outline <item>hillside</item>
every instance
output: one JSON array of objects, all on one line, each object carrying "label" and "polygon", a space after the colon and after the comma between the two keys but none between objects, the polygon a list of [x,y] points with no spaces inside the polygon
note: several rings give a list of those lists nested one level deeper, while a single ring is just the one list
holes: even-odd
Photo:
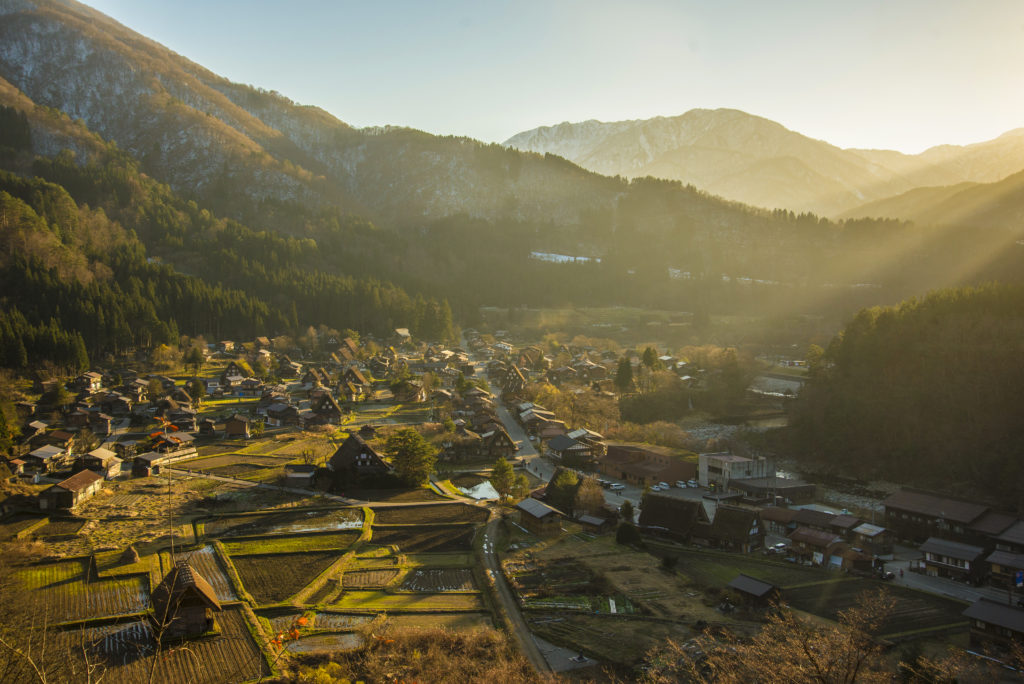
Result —
[{"label": "hillside", "polygon": [[1019,287],[991,286],[976,289],[942,291],[892,307],[860,311],[828,348],[823,362],[799,397],[792,417],[793,447],[815,466],[863,477],[887,479],[984,497],[986,501],[1019,509],[1024,470],[1018,457],[1024,442],[1020,413],[1024,409],[1018,389],[1024,370],[1018,359],[1024,323],[1024,290]]},{"label": "hillside", "polygon": [[923,186],[995,181],[1024,168],[1024,133],[1018,129],[991,141],[967,146],[939,146],[913,156],[885,150],[847,150],[801,135],[767,119],[730,109],[707,110],[696,109],[679,116],[605,123],[593,120],[575,124],[565,123],[518,133],[504,143],[512,148],[559,155],[597,172],[629,178],[648,175],[690,183],[705,191],[751,205],[835,215],[861,205]]},{"label": "hillside", "polygon": [[[898,300],[937,286],[975,282],[991,276],[990,262],[1004,258],[999,273],[1013,274],[1019,251],[977,236],[948,235],[890,220],[830,221],[808,213],[761,210],[719,198],[675,180],[613,178],[588,171],[556,155],[524,152],[459,137],[440,137],[405,128],[355,129],[318,108],[298,105],[277,93],[230,82],[72,0],[0,0],[0,108],[28,128],[0,152],[0,167],[24,176],[38,176],[62,188],[80,210],[101,208],[106,216],[133,231],[146,255],[213,286],[257,297],[277,333],[314,324],[377,331],[429,322],[422,332],[446,331],[445,302],[455,322],[476,322],[480,306],[635,306],[758,316],[823,315],[836,324],[859,307]],[[708,112],[704,140],[732,140],[748,149],[777,155],[796,146],[838,173],[863,169],[830,145],[805,139],[776,125],[735,111],[728,126]],[[758,162],[774,174],[767,195],[789,196],[799,178],[825,183],[801,158],[785,155]],[[745,171],[725,173],[734,166],[723,142],[706,154],[720,156],[721,184],[743,184]],[[202,316],[184,326],[184,316],[169,312],[181,329],[204,334],[218,319]],[[589,257],[590,261],[565,264],[534,257],[538,253]],[[979,260],[962,248],[989,242],[995,246]]]},{"label": "hillside", "polygon": [[963,183],[959,185],[921,188],[887,199],[864,205],[846,213],[842,218],[853,218],[879,216],[893,217],[918,223],[941,226],[960,225],[990,229],[997,228],[1009,231],[1018,231],[1024,223],[1024,170],[994,183]]}]

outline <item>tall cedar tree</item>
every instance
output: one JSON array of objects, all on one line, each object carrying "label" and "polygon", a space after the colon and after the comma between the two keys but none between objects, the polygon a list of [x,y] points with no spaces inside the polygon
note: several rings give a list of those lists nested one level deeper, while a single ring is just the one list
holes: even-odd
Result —
[{"label": "tall cedar tree", "polygon": [[387,438],[384,452],[391,458],[398,477],[408,486],[418,486],[425,483],[434,471],[436,462],[437,449],[424,439],[422,435],[413,428],[404,428]]},{"label": "tall cedar tree", "polygon": [[620,358],[614,380],[616,387],[622,392],[627,392],[633,389],[634,382],[631,362],[626,356]]}]

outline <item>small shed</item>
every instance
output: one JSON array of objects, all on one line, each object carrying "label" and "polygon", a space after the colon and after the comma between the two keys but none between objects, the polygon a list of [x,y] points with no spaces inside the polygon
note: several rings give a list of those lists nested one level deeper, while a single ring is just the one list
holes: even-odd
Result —
[{"label": "small shed", "polygon": [[757,579],[741,573],[728,584],[728,588],[733,590],[742,597],[742,599],[750,605],[762,606],[778,600],[780,596],[780,589],[775,585]]},{"label": "small shed", "polygon": [[225,435],[229,437],[235,436],[250,439],[250,421],[248,417],[240,414],[235,414],[225,421]]},{"label": "small shed", "polygon": [[152,619],[154,623],[155,630],[162,640],[184,639],[202,635],[214,629],[214,612],[222,610],[212,586],[194,569],[186,561],[179,561],[170,571],[152,593],[151,597],[153,609]]},{"label": "small shed", "polygon": [[596,534],[606,534],[615,528],[615,523],[611,520],[591,515],[582,515],[577,521],[585,531]]},{"label": "small shed", "polygon": [[288,464],[284,466],[284,486],[308,489],[312,489],[317,469],[317,466],[310,464]]},{"label": "small shed", "polygon": [[102,487],[103,477],[90,470],[83,470],[57,484],[53,485],[39,494],[39,506],[41,510],[71,509],[89,499]]},{"label": "small shed", "polygon": [[516,507],[520,514],[520,523],[529,531],[539,536],[550,536],[561,532],[561,518],[565,516],[561,511],[533,498],[527,498],[517,503]]}]

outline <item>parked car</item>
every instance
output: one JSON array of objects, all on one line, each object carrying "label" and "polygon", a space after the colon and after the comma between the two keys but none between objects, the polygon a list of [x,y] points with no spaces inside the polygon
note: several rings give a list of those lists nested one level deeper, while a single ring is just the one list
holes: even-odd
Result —
[{"label": "parked car", "polygon": [[653,491],[658,492],[662,491],[662,487],[661,486],[656,484],[657,485],[653,485],[650,487],[650,491]]},{"label": "parked car", "polygon": [[692,488],[696,488],[699,487],[699,483],[696,479],[692,479],[687,481],[687,485]]},{"label": "parked car", "polygon": [[666,490],[670,488],[668,484],[664,482],[659,482],[658,485],[661,489]]},{"label": "parked car", "polygon": [[678,488],[687,488],[689,484],[685,481],[676,481],[675,486]]},{"label": "parked car", "polygon": [[624,485],[620,483],[612,483],[609,488],[612,490],[616,491],[620,491],[625,489],[625,485]]}]

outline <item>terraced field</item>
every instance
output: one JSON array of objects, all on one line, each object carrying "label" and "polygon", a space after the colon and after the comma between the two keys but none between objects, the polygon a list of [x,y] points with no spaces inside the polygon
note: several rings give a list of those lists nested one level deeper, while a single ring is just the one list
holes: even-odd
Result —
[{"label": "terraced field", "polygon": [[468,551],[472,549],[472,540],[476,529],[466,525],[455,526],[391,527],[382,527],[374,525],[372,532],[372,544],[384,546],[395,545],[403,552],[412,553],[435,552],[453,552]]},{"label": "terraced field", "polygon": [[472,570],[468,568],[424,568],[410,571],[405,578],[401,586],[403,591],[435,592],[450,592],[473,591],[477,589],[473,576]]},{"label": "terraced field", "polygon": [[387,593],[376,591],[346,591],[331,607],[341,612],[371,613],[384,612],[462,611],[477,612],[484,610],[479,594],[473,593],[438,593],[434,594],[406,592],[398,593]]},{"label": "terraced field", "polygon": [[386,525],[405,524],[477,523],[487,522],[490,512],[485,508],[458,503],[446,505],[412,506],[385,508],[374,508],[375,524]]},{"label": "terraced field", "polygon": [[215,616],[221,632],[219,636],[190,641],[187,648],[165,649],[156,661],[153,649],[153,639],[148,622],[142,621],[87,629],[84,635],[74,630],[59,633],[58,639],[70,658],[75,659],[81,673],[84,664],[80,662],[82,636],[107,662],[106,680],[128,684],[144,684],[151,681],[166,682],[192,682],[196,684],[217,684],[248,681],[270,674],[270,668],[250,633],[241,606],[227,606]]},{"label": "terraced field", "polygon": [[40,614],[45,614],[51,622],[75,621],[98,617],[128,615],[146,610],[149,601],[148,580],[145,576],[133,575],[87,582],[85,561],[68,561],[60,563],[32,566],[16,571],[13,578],[27,591],[26,601],[38,602]]},{"label": "terraced field", "polygon": [[784,590],[783,599],[795,608],[833,620],[837,619],[839,613],[859,604],[866,592],[882,590],[893,599],[892,613],[883,623],[880,630],[881,637],[890,637],[901,634],[936,630],[958,625],[965,625],[968,621],[961,615],[967,604],[956,600],[915,591],[902,587],[890,585],[882,585],[878,582],[864,579],[851,579],[842,581],[809,585]]},{"label": "terraced field", "polygon": [[271,553],[289,553],[311,551],[334,550],[341,551],[346,549],[359,538],[360,532],[352,531],[322,534],[313,534],[282,536],[255,539],[245,538],[231,538],[222,542],[227,552],[231,555],[253,555]]},{"label": "terraced field", "polygon": [[359,589],[383,589],[386,585],[397,577],[399,573],[399,569],[376,569],[372,570],[362,570],[346,571],[343,576],[342,583],[344,590]]},{"label": "terraced field", "polygon": [[231,557],[245,588],[259,604],[278,603],[299,592],[340,556],[338,552],[323,551],[319,552],[280,554],[267,554]]},{"label": "terraced field", "polygon": [[317,511],[299,511],[291,510],[255,515],[211,518],[203,521],[204,534],[209,537],[222,538],[274,534],[282,535],[359,529],[362,525],[363,513],[357,508]]}]

